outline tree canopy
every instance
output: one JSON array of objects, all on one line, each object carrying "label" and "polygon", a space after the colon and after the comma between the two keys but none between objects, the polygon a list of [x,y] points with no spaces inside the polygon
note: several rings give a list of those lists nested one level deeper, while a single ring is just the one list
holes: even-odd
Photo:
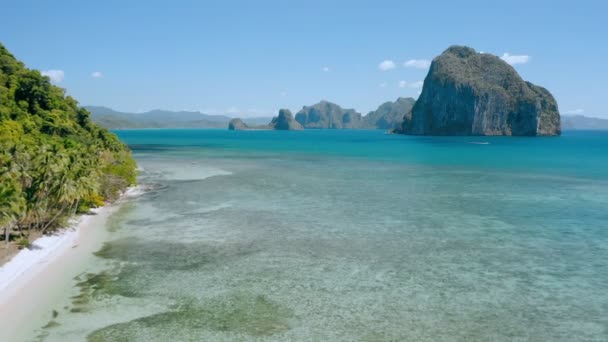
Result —
[{"label": "tree canopy", "polygon": [[4,227],[7,243],[10,228],[23,234],[33,229],[45,231],[57,227],[71,215],[115,199],[120,192],[136,182],[136,165],[127,147],[111,132],[94,124],[90,119],[90,114],[62,89],[51,84],[50,79],[36,70],[28,69],[0,43],[0,227]]}]

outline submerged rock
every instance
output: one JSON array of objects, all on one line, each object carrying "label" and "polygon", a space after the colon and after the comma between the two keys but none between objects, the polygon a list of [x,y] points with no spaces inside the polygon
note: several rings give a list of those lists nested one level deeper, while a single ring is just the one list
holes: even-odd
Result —
[{"label": "submerged rock", "polygon": [[452,46],[433,60],[428,74],[425,79],[422,92],[411,112],[406,115],[399,131],[401,133],[419,135],[501,135],[538,136],[557,135],[561,134],[560,117],[556,101],[546,89],[523,80],[513,67],[494,55],[483,53],[478,53],[472,48],[460,46]]}]

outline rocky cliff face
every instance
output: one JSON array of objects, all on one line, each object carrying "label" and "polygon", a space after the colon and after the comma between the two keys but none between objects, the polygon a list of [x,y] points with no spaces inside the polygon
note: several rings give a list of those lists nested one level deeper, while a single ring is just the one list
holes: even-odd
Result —
[{"label": "rocky cliff face", "polygon": [[278,116],[273,118],[270,124],[269,123],[270,129],[281,130],[302,130],[303,128],[301,124],[294,120],[292,113],[287,109],[281,109]]},{"label": "rocky cliff face", "polygon": [[363,121],[362,128],[392,129],[397,128],[403,121],[405,114],[409,113],[416,102],[413,98],[403,98],[399,97],[395,102],[386,102],[379,106],[376,110],[369,113],[363,117]]},{"label": "rocky cliff face", "polygon": [[422,92],[411,112],[407,114],[399,131],[406,134],[425,135],[503,135],[536,136],[557,135],[561,134],[560,117],[555,99],[546,89],[522,80],[514,68],[496,56],[490,54],[478,53],[473,48],[453,46],[434,59],[424,83]]},{"label": "rocky cliff face", "polygon": [[316,128],[345,129],[360,128],[361,124],[361,114],[352,109],[344,109],[336,104],[326,101],[322,101],[312,106],[304,106],[296,115],[295,120],[301,124],[305,128]]},{"label": "rocky cliff face", "polygon": [[231,120],[230,121],[228,127],[229,130],[245,130],[249,129],[249,126],[243,122],[240,118],[235,118]]}]

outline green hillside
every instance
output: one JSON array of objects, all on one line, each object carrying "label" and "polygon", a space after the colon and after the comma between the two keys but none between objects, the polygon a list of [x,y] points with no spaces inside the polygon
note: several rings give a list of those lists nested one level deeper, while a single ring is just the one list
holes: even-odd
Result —
[{"label": "green hillside", "polygon": [[11,232],[11,239],[21,239],[21,243],[27,243],[27,237],[31,231],[46,232],[62,225],[68,217],[77,212],[82,212],[116,198],[120,192],[136,182],[136,166],[127,147],[113,134],[93,123],[90,119],[88,111],[78,106],[77,101],[66,95],[64,90],[51,84],[49,78],[41,75],[39,71],[27,69],[0,43],[0,226],[8,237]]}]

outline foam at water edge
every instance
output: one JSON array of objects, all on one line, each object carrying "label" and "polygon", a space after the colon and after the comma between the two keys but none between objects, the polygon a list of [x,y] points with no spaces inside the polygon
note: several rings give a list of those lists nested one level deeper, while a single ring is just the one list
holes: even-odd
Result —
[{"label": "foam at water edge", "polygon": [[138,184],[138,185],[131,187],[127,188],[121,196],[121,198],[125,199],[137,197],[142,195],[149,189],[143,184]]}]

